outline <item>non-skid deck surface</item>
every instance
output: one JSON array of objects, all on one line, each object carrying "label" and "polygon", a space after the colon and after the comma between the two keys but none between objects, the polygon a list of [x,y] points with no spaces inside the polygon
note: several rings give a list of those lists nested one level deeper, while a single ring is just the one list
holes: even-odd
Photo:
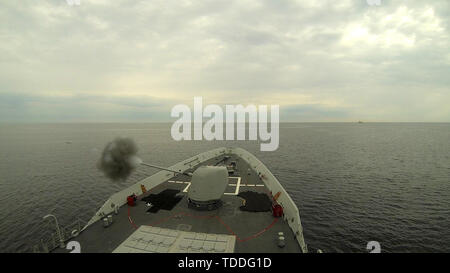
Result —
[{"label": "non-skid deck surface", "polygon": [[[283,218],[274,218],[270,211],[262,212],[254,212],[244,211],[239,208],[244,205],[243,199],[236,195],[241,192],[250,191],[262,193],[268,193],[268,189],[264,185],[256,173],[252,171],[248,172],[249,167],[246,162],[232,155],[226,162],[237,161],[237,171],[229,176],[229,184],[222,199],[223,205],[219,209],[212,211],[198,211],[188,208],[187,199],[187,194],[190,184],[190,177],[182,175],[174,177],[150,190],[145,194],[137,198],[141,200],[152,195],[156,195],[167,190],[172,193],[179,191],[178,195],[185,196],[172,208],[160,209],[155,213],[149,212],[145,202],[137,200],[136,207],[122,206],[117,215],[113,215],[113,224],[104,229],[101,221],[97,221],[73,239],[79,242],[81,246],[81,252],[112,252],[136,231],[141,226],[151,226],[178,231],[222,235],[230,235],[235,237],[234,251],[238,253],[254,253],[258,252],[277,253],[302,252],[293,233]],[[286,245],[283,249],[278,247],[278,232],[283,232]],[[201,165],[213,165],[224,158],[220,156]],[[68,250],[58,249],[54,252],[64,252]],[[201,248],[200,252],[209,252]]]},{"label": "non-skid deck surface", "polygon": [[272,203],[267,194],[253,191],[245,191],[240,193],[237,195],[245,200],[244,204],[239,208],[244,211],[255,212],[266,212],[271,210],[271,207]]},{"label": "non-skid deck surface", "polygon": [[151,194],[147,196],[142,198],[141,201],[143,201],[151,206],[147,211],[147,212],[156,213],[161,209],[168,210],[172,210],[184,196],[175,196],[181,191],[179,190],[170,189],[166,189],[164,190],[158,194]]}]

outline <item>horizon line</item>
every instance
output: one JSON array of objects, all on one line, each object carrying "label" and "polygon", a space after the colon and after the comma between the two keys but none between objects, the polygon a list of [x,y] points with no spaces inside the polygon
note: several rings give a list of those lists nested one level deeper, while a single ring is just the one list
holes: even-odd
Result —
[{"label": "horizon line", "polygon": [[[0,124],[97,124],[101,123],[106,124],[118,124],[116,123],[125,124],[127,123],[132,124],[138,124],[161,123],[161,124],[168,123],[172,123],[176,121],[172,121],[0,121]],[[302,121],[281,121],[278,123],[355,123],[359,124],[372,123],[450,123],[450,121],[360,121]],[[238,123],[237,121],[233,123]]]}]

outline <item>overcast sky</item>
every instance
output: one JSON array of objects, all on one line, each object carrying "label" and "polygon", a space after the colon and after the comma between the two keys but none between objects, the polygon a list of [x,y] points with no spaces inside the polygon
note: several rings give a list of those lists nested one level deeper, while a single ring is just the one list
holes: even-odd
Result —
[{"label": "overcast sky", "polygon": [[381,6],[369,6],[366,0],[290,0],[236,0],[185,1],[181,0],[81,0],[80,6],[70,6],[63,0],[0,1],[0,121],[72,122],[85,121],[171,121],[169,110],[178,103],[193,105],[193,96],[203,96],[203,104],[279,104],[281,121],[417,121],[450,122],[450,47],[449,32],[450,0],[381,0]]}]

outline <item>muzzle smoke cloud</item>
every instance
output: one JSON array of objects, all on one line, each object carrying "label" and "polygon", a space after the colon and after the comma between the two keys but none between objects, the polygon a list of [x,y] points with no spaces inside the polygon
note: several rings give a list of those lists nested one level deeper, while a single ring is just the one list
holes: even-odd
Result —
[{"label": "muzzle smoke cloud", "polygon": [[100,170],[105,174],[105,176],[115,181],[120,180],[124,180],[128,178],[135,168],[139,166],[143,161],[136,155],[138,151],[137,146],[133,140],[129,138],[121,138],[119,137],[114,140],[106,145],[103,151],[100,159],[97,165]]}]

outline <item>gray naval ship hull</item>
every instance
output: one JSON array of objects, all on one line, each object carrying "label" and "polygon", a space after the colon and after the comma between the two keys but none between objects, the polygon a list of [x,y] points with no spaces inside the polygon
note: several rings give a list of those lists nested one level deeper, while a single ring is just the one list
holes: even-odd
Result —
[{"label": "gray naval ship hull", "polygon": [[[190,176],[163,170],[111,196],[83,228],[65,242],[76,241],[82,253],[91,252],[167,253],[171,252],[180,253],[202,252],[219,253],[233,252],[240,253],[292,253],[307,252],[298,208],[268,168],[252,154],[241,148],[218,148],[191,157],[168,168],[180,172],[192,172],[200,166],[235,163],[236,167],[229,175],[229,183],[222,198],[222,205],[217,209],[208,211],[194,210],[188,206],[187,195],[190,185]],[[245,203],[237,194],[248,191],[264,193],[272,198],[278,193],[277,201],[283,208],[283,216],[278,218],[273,216],[271,211],[262,212],[244,211],[239,208]],[[142,199],[152,194],[157,194],[168,189],[178,191],[177,197],[181,199],[173,208],[148,212],[149,207]],[[127,197],[134,194],[138,197],[135,206],[128,206]],[[48,252],[71,252],[65,248],[55,247]],[[280,237],[284,237],[284,246],[280,247]],[[108,215],[112,223],[107,225]]]}]

